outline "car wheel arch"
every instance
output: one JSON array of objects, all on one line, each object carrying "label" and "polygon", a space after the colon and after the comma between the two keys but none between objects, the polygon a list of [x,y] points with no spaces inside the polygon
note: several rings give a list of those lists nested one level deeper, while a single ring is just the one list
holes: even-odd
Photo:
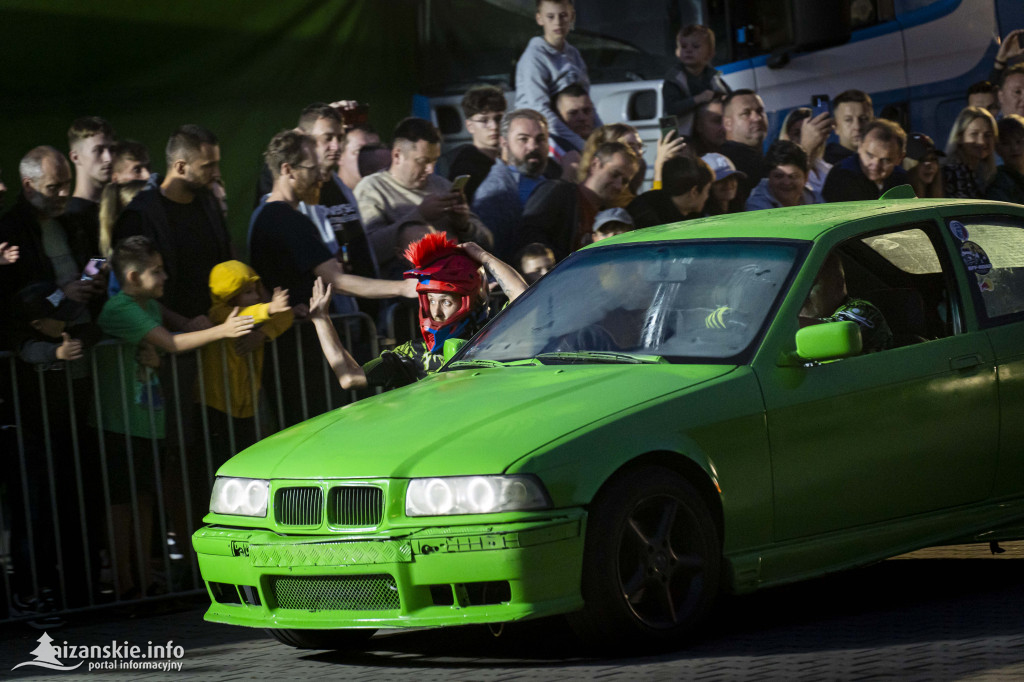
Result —
[{"label": "car wheel arch", "polygon": [[696,461],[685,455],[675,452],[659,450],[641,454],[623,463],[607,477],[595,491],[592,499],[596,499],[611,482],[625,474],[641,468],[660,466],[672,470],[685,478],[699,493],[713,519],[718,532],[720,543],[724,544],[724,513],[719,489],[707,470]]}]

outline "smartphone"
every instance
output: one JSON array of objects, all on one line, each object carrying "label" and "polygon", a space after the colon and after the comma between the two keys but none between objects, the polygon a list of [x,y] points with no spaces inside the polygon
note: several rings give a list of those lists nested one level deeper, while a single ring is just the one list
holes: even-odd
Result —
[{"label": "smartphone", "polygon": [[99,274],[102,267],[106,262],[106,259],[100,258],[91,258],[85,267],[82,274],[81,279],[90,281]]},{"label": "smartphone", "polygon": [[678,137],[679,136],[678,125],[678,118],[674,115],[659,117],[660,139],[664,139],[668,133],[674,131]]},{"label": "smartphone", "polygon": [[811,100],[811,110],[812,108],[811,118],[816,117],[823,113],[830,113],[830,100],[828,95],[812,95]]},{"label": "smartphone", "polygon": [[350,128],[355,126],[367,124],[369,120],[369,104],[360,104],[352,109],[346,109],[340,111],[343,121],[343,128]]},{"label": "smartphone", "polygon": [[452,182],[451,191],[454,192],[459,191],[463,191],[471,176],[463,174],[456,177]]}]

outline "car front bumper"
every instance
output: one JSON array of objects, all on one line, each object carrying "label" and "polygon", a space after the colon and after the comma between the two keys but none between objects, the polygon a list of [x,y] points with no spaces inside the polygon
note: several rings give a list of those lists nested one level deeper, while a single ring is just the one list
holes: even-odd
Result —
[{"label": "car front bumper", "polygon": [[586,512],[577,508],[512,523],[435,527],[357,536],[319,535],[283,535],[267,530],[206,526],[193,534],[193,544],[211,600],[207,621],[261,628],[303,629],[420,627],[505,622],[569,612],[581,607],[580,585]]}]

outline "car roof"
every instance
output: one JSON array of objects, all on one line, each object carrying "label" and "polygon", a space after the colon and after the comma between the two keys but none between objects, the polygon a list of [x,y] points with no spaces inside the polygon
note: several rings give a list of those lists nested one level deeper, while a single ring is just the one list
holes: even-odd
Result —
[{"label": "car roof", "polygon": [[1006,203],[958,199],[893,199],[819,204],[786,208],[758,210],[691,220],[632,231],[598,242],[596,246],[679,239],[738,238],[814,240],[826,232],[852,222],[887,214],[925,211],[945,207],[998,208],[1002,212],[1008,207]]}]

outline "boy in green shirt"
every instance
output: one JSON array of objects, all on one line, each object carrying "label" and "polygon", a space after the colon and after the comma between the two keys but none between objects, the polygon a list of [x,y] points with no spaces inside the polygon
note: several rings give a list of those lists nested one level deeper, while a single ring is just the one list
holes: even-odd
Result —
[{"label": "boy in green shirt", "polygon": [[[123,289],[104,305],[97,323],[105,333],[127,343],[97,347],[97,376],[100,404],[97,427],[103,431],[110,482],[111,512],[115,536],[115,552],[119,595],[128,598],[141,595],[141,589],[131,573],[130,548],[132,510],[130,505],[134,496],[139,524],[136,534],[141,571],[146,572],[151,532],[155,468],[152,453],[157,452],[164,434],[165,415],[162,395],[156,370],[161,362],[157,350],[174,353],[192,350],[217,340],[242,336],[253,328],[252,316],[239,316],[236,308],[222,324],[195,332],[172,334],[162,325],[161,310],[157,301],[162,295],[166,278],[162,257],[150,240],[141,236],[126,238],[116,246],[111,258],[112,267]],[[144,587],[148,582],[147,575],[137,575]]]}]

